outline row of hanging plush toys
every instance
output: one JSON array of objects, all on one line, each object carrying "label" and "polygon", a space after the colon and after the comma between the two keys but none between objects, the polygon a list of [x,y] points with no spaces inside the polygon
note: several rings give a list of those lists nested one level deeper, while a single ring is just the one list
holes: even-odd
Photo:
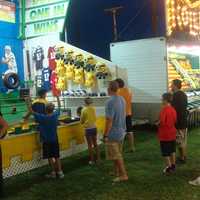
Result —
[{"label": "row of hanging plush toys", "polygon": [[59,47],[58,49],[57,47],[56,58],[56,67],[55,72],[57,75],[58,79],[56,84],[56,88],[62,91],[66,90],[68,85],[67,84],[69,80],[72,81],[77,84],[87,86],[85,87],[91,88],[95,87],[96,83],[96,79],[104,79],[109,76],[110,76],[110,72],[108,68],[105,64],[101,63],[96,63],[96,61],[93,56],[88,56],[86,60],[84,60],[84,56],[80,53],[76,54],[74,54],[73,50],[70,50],[66,52],[65,51],[64,47]]}]

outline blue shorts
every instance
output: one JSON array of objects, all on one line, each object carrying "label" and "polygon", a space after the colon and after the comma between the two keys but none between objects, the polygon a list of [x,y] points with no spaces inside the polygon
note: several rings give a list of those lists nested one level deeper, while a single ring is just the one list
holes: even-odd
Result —
[{"label": "blue shorts", "polygon": [[85,129],[85,136],[87,137],[96,136],[97,134],[97,128],[91,128],[89,129]]}]

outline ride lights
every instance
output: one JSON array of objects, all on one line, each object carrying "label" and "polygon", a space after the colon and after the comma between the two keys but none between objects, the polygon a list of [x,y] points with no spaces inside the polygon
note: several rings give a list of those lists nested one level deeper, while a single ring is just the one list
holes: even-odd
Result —
[{"label": "ride lights", "polygon": [[169,36],[175,31],[181,31],[188,32],[190,35],[195,36],[199,36],[200,34],[200,0],[195,0],[197,1],[191,0],[168,0],[166,1],[167,15],[167,35]]}]

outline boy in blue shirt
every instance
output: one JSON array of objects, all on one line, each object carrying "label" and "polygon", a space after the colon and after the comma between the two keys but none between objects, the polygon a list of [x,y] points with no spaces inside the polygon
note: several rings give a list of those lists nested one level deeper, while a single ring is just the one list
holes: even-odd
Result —
[{"label": "boy in blue shirt", "polygon": [[[53,103],[47,103],[45,107],[46,113],[47,114],[41,114],[33,111],[31,106],[29,106],[29,110],[31,111],[35,118],[35,119],[39,124],[39,130],[41,137],[43,149],[43,159],[48,159],[50,165],[52,169],[52,171],[48,176],[47,174],[47,178],[56,178],[57,175],[60,178],[64,178],[64,176],[61,165],[59,151],[59,146],[57,132],[58,119],[60,114],[60,111],[54,111],[55,107]],[[58,96],[57,98],[58,103],[59,109],[60,107],[60,101]]]}]

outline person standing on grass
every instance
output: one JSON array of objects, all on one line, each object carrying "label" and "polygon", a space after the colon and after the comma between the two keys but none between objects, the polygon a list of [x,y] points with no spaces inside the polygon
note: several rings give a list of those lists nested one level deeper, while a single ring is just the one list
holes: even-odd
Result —
[{"label": "person standing on grass", "polygon": [[60,114],[60,109],[61,105],[60,102],[59,97],[57,97],[58,107],[59,107],[58,111],[54,111],[55,107],[53,103],[47,103],[45,107],[45,110],[46,114],[42,114],[38,113],[33,110],[31,105],[29,105],[29,112],[33,114],[36,120],[39,124],[40,129],[39,131],[41,136],[43,151],[43,159],[48,159],[50,165],[53,171],[49,174],[45,176],[48,178],[56,178],[57,176],[62,179],[63,177],[64,179],[64,174],[62,170],[61,163],[59,157],[60,157],[59,148],[58,138],[57,134],[58,118]]},{"label": "person standing on grass", "polygon": [[177,121],[176,125],[177,131],[177,143],[179,150],[180,156],[179,160],[178,160],[180,164],[182,164],[186,163],[186,159],[187,137],[187,108],[188,102],[187,95],[182,91],[181,90],[182,86],[182,82],[180,80],[176,79],[172,81],[172,83],[171,87],[173,92],[173,96],[172,105],[175,109],[177,113]]},{"label": "person standing on grass", "polygon": [[126,114],[125,109],[125,100],[121,97],[117,95],[118,87],[118,83],[115,81],[111,81],[109,84],[108,91],[109,96],[110,94],[110,99],[107,101],[105,110],[106,114],[106,119],[104,135],[104,141],[106,145],[106,155],[108,160],[112,160],[114,163],[114,172],[116,176],[117,177],[113,180],[114,182],[127,181],[128,179],[127,171],[126,171],[122,154],[122,145],[124,138],[126,130],[126,123],[125,118]]},{"label": "person standing on grass", "polygon": [[159,138],[162,155],[165,159],[166,163],[166,167],[163,171],[163,173],[167,173],[174,172],[176,168],[176,164],[175,166],[176,160],[176,154],[175,156],[176,148],[176,130],[175,126],[177,117],[175,109],[170,104],[172,100],[172,94],[168,93],[164,93],[162,97],[162,102],[163,106],[161,112],[160,111],[160,116],[158,124],[159,125],[158,134],[158,138]]},{"label": "person standing on grass", "polygon": [[131,90],[126,87],[124,81],[121,79],[120,78],[116,79],[116,83],[117,82],[119,87],[118,91],[118,95],[124,98],[124,99],[126,103],[126,129],[127,135],[129,146],[129,150],[130,152],[134,152],[135,151],[134,138],[132,123],[132,95]]},{"label": "person standing on grass", "polygon": [[97,164],[100,160],[100,153],[99,148],[97,142],[97,136],[96,119],[96,111],[94,107],[92,106],[93,102],[91,98],[86,98],[85,101],[85,107],[82,109],[80,119],[81,124],[84,126],[85,130],[85,135],[87,140],[89,155],[90,161],[89,159],[89,164],[91,165],[95,163],[93,148],[95,148],[96,152],[96,158]]}]

